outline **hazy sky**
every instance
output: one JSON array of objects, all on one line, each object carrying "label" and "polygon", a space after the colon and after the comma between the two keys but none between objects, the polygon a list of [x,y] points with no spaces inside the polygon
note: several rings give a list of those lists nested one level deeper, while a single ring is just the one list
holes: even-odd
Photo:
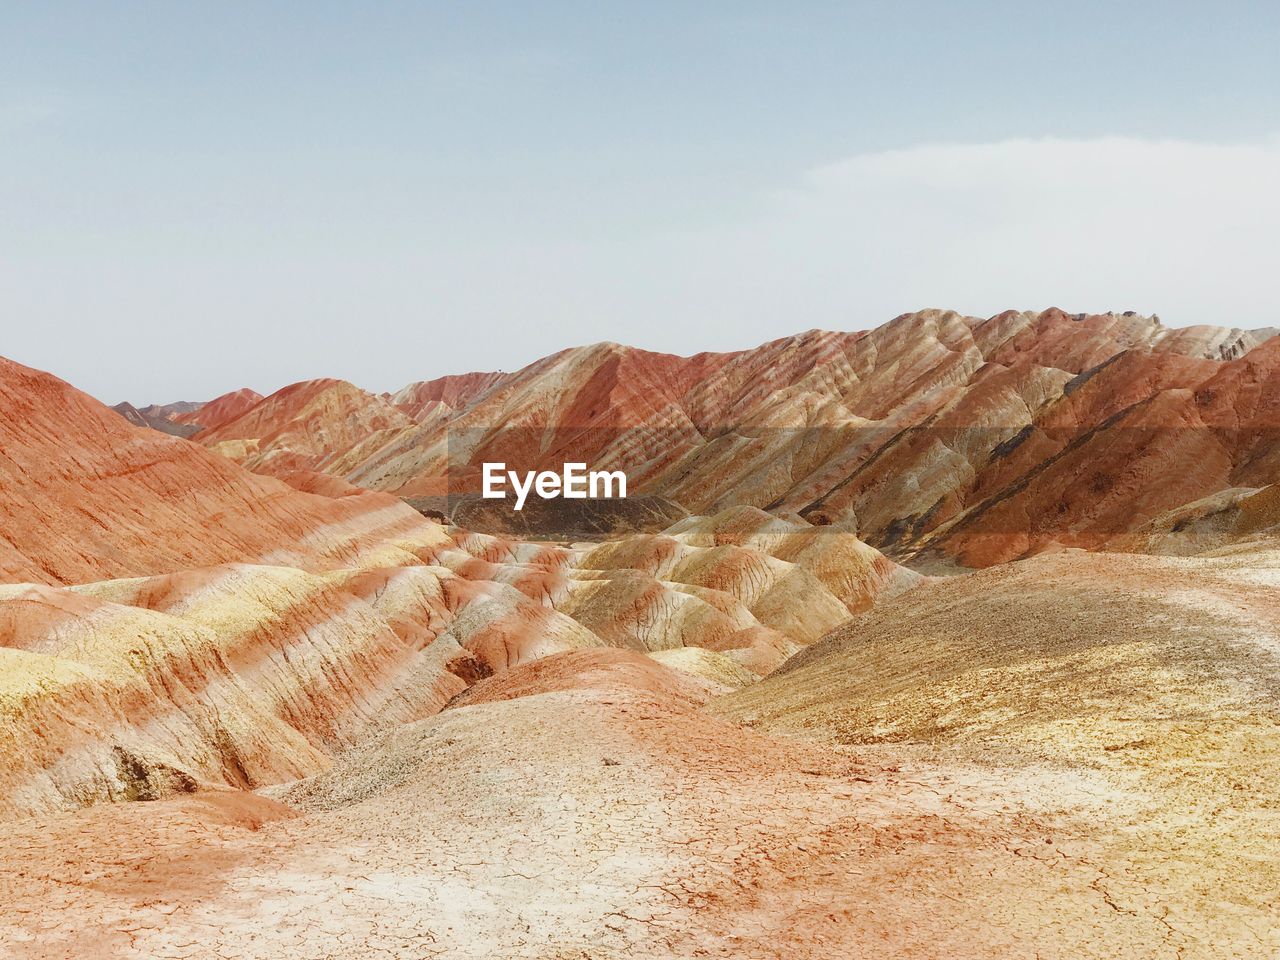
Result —
[{"label": "hazy sky", "polygon": [[60,3],[0,4],[0,354],[53,371],[109,402],[202,399],[245,384],[266,392],[298,379],[338,375],[375,390],[466,369],[512,369],[555,349],[605,338],[673,352],[738,348],[812,327],[860,329],[927,305],[987,315],[1008,307],[1157,312],[1169,323],[1280,324],[1280,3],[1137,2],[633,3]]}]

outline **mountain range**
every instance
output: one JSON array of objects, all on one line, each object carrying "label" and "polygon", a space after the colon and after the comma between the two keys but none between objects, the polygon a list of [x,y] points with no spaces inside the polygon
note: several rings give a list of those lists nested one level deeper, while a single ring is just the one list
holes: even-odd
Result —
[{"label": "mountain range", "polygon": [[1182,505],[1227,490],[1256,490],[1276,477],[1280,343],[1273,330],[1215,327],[1165,328],[1154,316],[1007,312],[986,319],[933,310],[904,315],[872,331],[853,333],[808,332],[740,352],[677,357],[607,343],[561,351],[512,373],[475,373],[412,384],[393,394],[374,394],[341,380],[306,380],[257,401],[242,390],[207,405],[217,414],[185,413],[180,422],[205,424],[192,439],[258,473],[281,476],[317,471],[363,488],[426,500],[477,494],[482,462],[499,461],[524,469],[558,469],[566,460],[627,472],[631,493],[660,496],[697,515],[746,504],[780,516],[850,525],[863,540],[902,560],[980,567],[1061,546],[1100,547]]},{"label": "mountain range", "polygon": [[[1269,958],[1277,955],[1280,752],[1280,342],[1273,329],[1165,328],[1153,317],[1049,311],[979,318],[925,310],[862,333],[810,331],[744,351],[676,357],[606,343],[558,352],[517,371],[454,375],[378,395],[337,379],[305,381],[264,396],[244,388],[207,403],[108,407],[53,375],[0,358],[0,847],[0,955],[19,957],[626,957]],[[556,516],[575,536],[547,536],[474,504],[480,463],[554,469],[567,459],[626,472],[641,512],[615,530],[595,515]]]}]

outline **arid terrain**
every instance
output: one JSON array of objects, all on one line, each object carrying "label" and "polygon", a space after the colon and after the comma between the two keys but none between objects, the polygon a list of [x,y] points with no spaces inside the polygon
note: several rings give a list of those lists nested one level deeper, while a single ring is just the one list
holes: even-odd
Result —
[{"label": "arid terrain", "polygon": [[[1272,329],[1166,326],[1136,314],[1005,313],[982,319],[931,309],[858,333],[809,332],[736,353],[673,357],[607,343],[561,351],[517,371],[454,375],[378,395],[341,380],[305,380],[264,396],[247,387],[207,402],[106,406],[51,374],[0,361],[0,958],[688,958],[1273,958],[1280,955],[1280,344]],[[628,473],[632,507],[504,517],[475,496],[484,461],[534,469],[576,461]]]},{"label": "arid terrain", "polygon": [[933,310],[904,315],[867,333],[808,332],[737,353],[674,357],[606,343],[556,353],[513,373],[448,377],[378,397],[343,381],[312,381],[285,387],[246,412],[196,434],[193,439],[259,472],[283,477],[300,470],[323,472],[365,488],[414,497],[477,493],[481,462],[498,460],[530,470],[574,460],[627,471],[632,493],[660,495],[701,516],[741,504],[826,522],[849,522],[864,541],[896,556],[921,554],[974,567],[1017,558],[1053,542],[1096,548],[1171,509],[1230,488],[1259,488],[1275,481],[1280,464],[1280,342],[1271,329],[1166,328],[1155,318],[1126,314],[1004,313],[986,319]]}]

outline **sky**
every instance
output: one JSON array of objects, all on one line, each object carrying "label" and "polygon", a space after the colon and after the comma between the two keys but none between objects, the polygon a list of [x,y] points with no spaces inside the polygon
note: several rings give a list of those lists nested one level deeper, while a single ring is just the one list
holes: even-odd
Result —
[{"label": "sky", "polygon": [[336,375],[375,391],[465,370],[512,369],[563,347],[607,339],[674,353],[737,349],[811,328],[863,330],[910,310],[939,306],[986,317],[1007,308],[1158,313],[1167,324],[1280,325],[1280,4],[1271,2],[723,2],[295,3],[0,3],[0,354],[55,373],[107,402],[201,400],[246,385],[267,393],[295,380]]}]

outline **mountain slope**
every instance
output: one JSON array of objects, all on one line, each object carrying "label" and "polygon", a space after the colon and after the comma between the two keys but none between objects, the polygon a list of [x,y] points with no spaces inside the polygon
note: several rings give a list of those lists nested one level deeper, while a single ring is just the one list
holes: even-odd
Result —
[{"label": "mountain slope", "polygon": [[192,410],[179,413],[172,418],[174,422],[194,427],[198,430],[203,429],[212,429],[241,415],[263,399],[262,395],[249,388],[242,388],[222,395]]},{"label": "mountain slope", "polygon": [[[609,345],[556,355],[541,368],[439,392],[421,418],[335,380],[298,386],[236,417],[242,456],[285,479],[258,476],[193,444],[137,428],[51,376],[0,362],[0,581],[0,604],[0,954],[32,957],[307,956],[400,954],[475,957],[616,956],[1058,958],[1275,957],[1280,737],[1280,568],[1269,430],[1275,383],[1269,352],[1218,330],[1173,337],[1143,318],[964,318],[937,314],[867,335],[810,333],[751,352],[667,361]],[[327,474],[440,428],[437,415],[465,420],[480,442],[460,451],[537,459],[587,449],[717,508],[661,530],[591,544],[525,542],[428,522],[396,500]],[[1160,514],[1139,532],[1154,550],[1183,528],[1221,555],[1186,559],[1060,552],[957,577],[924,578],[858,539],[858,524],[899,543],[969,547],[1006,500],[1027,513],[1058,508],[1035,481],[1123,456],[1135,473],[1092,490],[1099,533],[1127,501],[1145,511],[1163,502],[1158,444],[1139,439],[1168,420],[1178,426],[1169,497],[1237,477],[1252,484]],[[893,517],[942,499],[932,518],[893,527]],[[409,443],[382,466],[421,464]],[[603,430],[624,409],[641,427]],[[499,410],[513,433],[486,424],[484,410]]]},{"label": "mountain slope", "polygon": [[393,498],[369,493],[337,500],[304,494],[278,481],[252,474],[195,444],[131,425],[111,410],[57,378],[0,358],[0,549],[0,581],[62,583],[169,572],[180,569],[270,557],[309,568],[349,561],[402,535],[432,536],[439,528]]},{"label": "mountain slope", "polygon": [[[733,353],[675,357],[607,343],[561,351],[511,374],[476,374],[413,385],[388,401],[332,382],[289,387],[253,410],[252,417],[197,438],[257,470],[317,469],[367,488],[425,497],[478,492],[482,463],[504,461],[510,469],[559,469],[564,461],[627,471],[630,493],[668,497],[695,514],[712,514],[741,504],[826,522],[848,521],[865,541],[896,554],[980,567],[1065,542],[1097,547],[1178,505],[1230,487],[1270,483],[1280,462],[1280,396],[1275,388],[1280,342],[1263,332],[1213,327],[1164,328],[1157,319],[1130,314],[1004,313],[985,319],[932,310],[902,316],[872,331],[854,333],[812,331]],[[315,392],[342,395],[321,414],[297,412]]]},{"label": "mountain slope", "polygon": [[[335,755],[391,726],[431,716],[470,684],[547,656],[609,646],[652,659],[644,673],[660,678],[678,670],[718,685],[751,681],[853,614],[920,581],[844,530],[777,518],[750,508],[685,519],[664,534],[574,547],[513,541],[436,524],[393,497],[352,488],[318,473],[291,473],[288,483],[257,475],[192,443],[137,427],[53,376],[0,360],[0,778],[0,815],[28,814],[109,800],[151,798],[208,787],[254,787],[323,771]],[[311,392],[311,410],[327,411],[333,387]]]},{"label": "mountain slope", "polygon": [[389,398],[392,403],[417,421],[432,417],[446,416],[469,404],[473,399],[504,380],[508,375],[496,372],[474,372],[465,374],[450,375],[433,380],[413,383],[404,387]]},{"label": "mountain slope", "polygon": [[1081,841],[1098,848],[1094,884],[1117,911],[1164,925],[1168,956],[1264,955],[1280,943],[1269,920],[1280,869],[1265,851],[1280,845],[1280,816],[1273,798],[1280,785],[1280,550],[1276,541],[1225,557],[1180,559],[1079,553],[1045,556],[923,585],[844,625],[760,683],[717,702],[716,711],[764,730],[848,745],[868,756],[908,754],[935,763],[971,764],[1027,783],[1051,770],[1072,772],[1055,799],[1067,816],[1051,836],[1054,847],[1068,850]]},{"label": "mountain slope", "polygon": [[320,470],[341,476],[348,472],[343,463],[352,457],[352,449],[375,441],[378,437],[411,427],[414,423],[409,416],[385,400],[341,380],[327,379],[295,383],[249,406],[241,414],[198,433],[194,439],[256,471],[278,475],[303,470]]}]

